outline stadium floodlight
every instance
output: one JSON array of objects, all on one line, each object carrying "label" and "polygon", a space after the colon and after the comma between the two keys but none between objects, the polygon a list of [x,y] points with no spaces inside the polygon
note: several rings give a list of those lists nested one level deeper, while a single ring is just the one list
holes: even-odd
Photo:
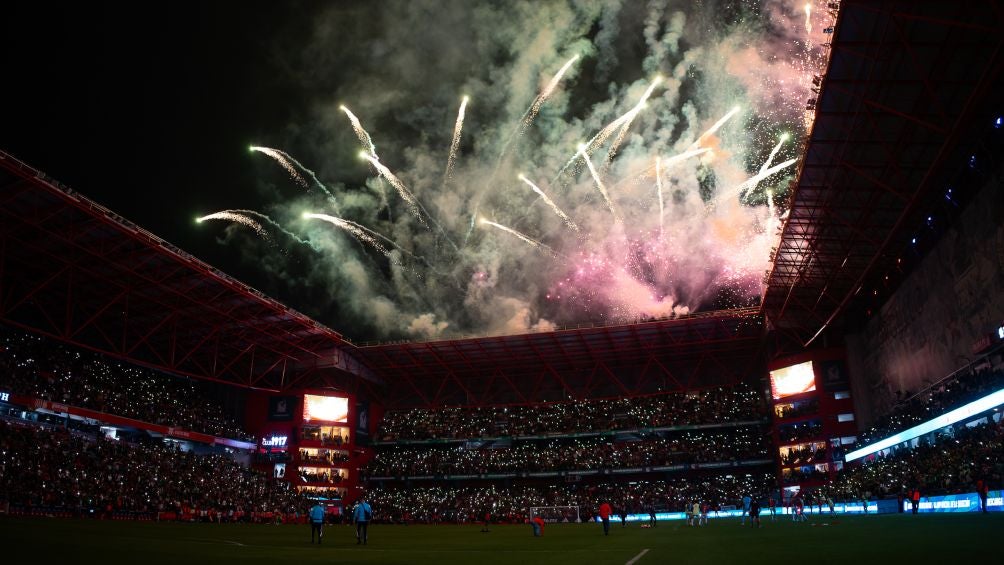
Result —
[{"label": "stadium floodlight", "polygon": [[923,423],[875,443],[849,453],[844,458],[845,463],[861,458],[956,423],[996,407],[1004,403],[1004,388],[970,403]]}]

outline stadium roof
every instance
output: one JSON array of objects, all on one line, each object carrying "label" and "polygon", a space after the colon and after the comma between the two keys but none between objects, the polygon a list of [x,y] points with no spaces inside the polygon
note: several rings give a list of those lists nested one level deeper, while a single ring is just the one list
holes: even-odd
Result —
[{"label": "stadium roof", "polygon": [[477,405],[490,402],[518,404],[579,398],[624,397],[729,384],[754,374],[764,341],[762,318],[756,308],[715,312],[673,320],[507,336],[419,343],[404,343],[360,348],[358,352],[379,375],[398,385],[388,392],[389,406],[422,405]]},{"label": "stadium roof", "polygon": [[308,378],[324,376],[323,384],[331,384],[331,373],[348,372],[379,380],[345,353],[341,335],[230,277],[55,181],[7,154],[0,151],[0,323],[23,327],[96,351],[169,372],[252,387],[282,389],[295,379],[302,387],[317,383]]},{"label": "stadium roof", "polygon": [[993,2],[938,2],[911,0],[892,2],[841,1],[826,77],[817,77],[821,92],[806,105],[816,113],[790,204],[781,241],[775,253],[762,306],[770,325],[807,346],[834,324],[869,278],[888,270],[911,237],[909,231],[921,224],[921,216],[943,192],[947,169],[967,158],[976,121],[990,115],[990,104],[1000,104],[1004,8]]}]

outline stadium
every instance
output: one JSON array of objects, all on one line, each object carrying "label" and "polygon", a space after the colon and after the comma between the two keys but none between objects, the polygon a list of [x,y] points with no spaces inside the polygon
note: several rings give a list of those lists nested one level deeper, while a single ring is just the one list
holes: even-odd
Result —
[{"label": "stadium", "polygon": [[[596,2],[348,2],[326,6],[212,6],[199,18],[164,13],[141,26],[137,15],[102,6],[52,15],[18,7],[6,40],[11,96],[0,153],[0,549],[10,560],[73,563],[321,563],[612,563],[923,562],[998,554],[992,535],[1004,525],[1004,53],[1004,6],[994,1]],[[246,88],[263,100],[226,99]],[[140,146],[160,136],[159,157]],[[41,39],[40,21],[61,32]],[[265,124],[242,129],[252,114]],[[257,144],[271,137],[287,150]]]}]

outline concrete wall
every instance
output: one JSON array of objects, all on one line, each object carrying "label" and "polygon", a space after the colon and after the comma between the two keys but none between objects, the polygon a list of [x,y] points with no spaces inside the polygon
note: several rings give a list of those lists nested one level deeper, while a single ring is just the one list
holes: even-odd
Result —
[{"label": "concrete wall", "polygon": [[1004,320],[1004,183],[999,173],[977,195],[964,211],[961,220],[942,239],[858,335],[849,336],[848,348],[859,412],[859,425],[867,425],[873,417],[885,412],[895,401],[895,391],[917,391],[966,365],[973,356],[972,348],[977,339],[995,330]]}]

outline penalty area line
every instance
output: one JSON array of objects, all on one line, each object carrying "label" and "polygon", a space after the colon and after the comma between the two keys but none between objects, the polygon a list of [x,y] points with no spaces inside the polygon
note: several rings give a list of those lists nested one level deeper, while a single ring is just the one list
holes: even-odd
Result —
[{"label": "penalty area line", "polygon": [[638,561],[648,552],[650,552],[648,548],[644,549],[638,554],[626,563],[625,565],[633,565]]}]

